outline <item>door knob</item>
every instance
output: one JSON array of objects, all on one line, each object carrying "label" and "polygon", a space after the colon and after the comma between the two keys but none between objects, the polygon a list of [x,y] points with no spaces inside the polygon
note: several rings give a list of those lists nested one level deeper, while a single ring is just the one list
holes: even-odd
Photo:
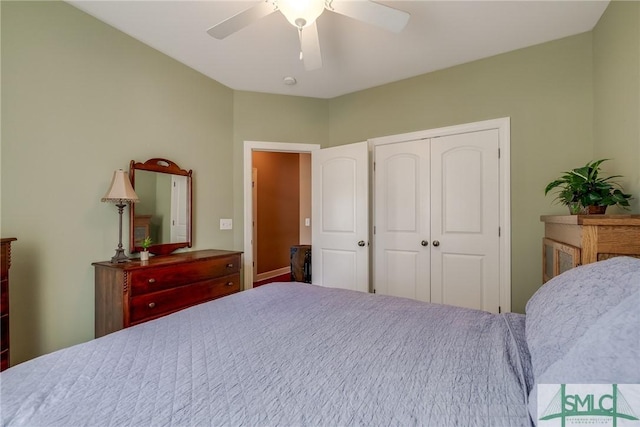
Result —
[{"label": "door knob", "polygon": [[421,243],[421,245],[425,247],[428,246],[428,241],[424,240],[422,240]]},{"label": "door knob", "polygon": [[433,244],[433,246],[437,247],[441,244],[440,243],[438,240],[434,240],[432,244]]},{"label": "door knob", "polygon": [[365,246],[365,242],[362,240],[361,240],[358,242],[358,246],[363,247]]}]

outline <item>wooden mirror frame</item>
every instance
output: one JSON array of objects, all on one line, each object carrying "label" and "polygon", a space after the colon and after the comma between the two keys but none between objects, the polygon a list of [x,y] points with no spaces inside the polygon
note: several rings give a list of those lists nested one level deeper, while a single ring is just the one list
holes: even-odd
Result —
[{"label": "wooden mirror frame", "polygon": [[[152,244],[147,250],[154,255],[166,255],[171,253],[178,249],[192,246],[192,225],[193,221],[192,204],[192,170],[186,170],[182,169],[175,163],[169,160],[161,158],[152,158],[143,163],[137,162],[131,159],[130,166],[129,175],[132,186],[135,190],[135,170],[155,172],[183,176],[187,177],[187,202],[186,206],[187,210],[187,241],[183,242],[176,242]],[[143,247],[135,245],[135,203],[131,203],[129,211],[130,213],[130,253],[142,251]]]}]

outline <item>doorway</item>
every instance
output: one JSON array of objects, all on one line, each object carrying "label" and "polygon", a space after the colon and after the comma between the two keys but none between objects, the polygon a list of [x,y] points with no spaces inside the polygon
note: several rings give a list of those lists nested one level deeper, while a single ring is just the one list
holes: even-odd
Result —
[{"label": "doorway", "polygon": [[[244,159],[243,163],[244,179],[244,283],[244,289],[249,289],[253,288],[254,278],[258,278],[256,264],[254,238],[254,206],[253,175],[254,163],[253,154],[257,152],[264,153],[309,153],[320,148],[319,144],[310,144],[288,143],[245,141],[244,146]],[[304,220],[307,216],[302,212],[300,217]],[[260,172],[258,171],[257,178],[260,186]],[[301,183],[301,185],[309,185],[310,189],[310,183]]]},{"label": "doorway", "polygon": [[311,208],[311,154],[304,153],[254,151],[252,156],[253,164],[253,213],[254,287],[275,281],[290,281],[291,247],[311,244],[310,212]]}]

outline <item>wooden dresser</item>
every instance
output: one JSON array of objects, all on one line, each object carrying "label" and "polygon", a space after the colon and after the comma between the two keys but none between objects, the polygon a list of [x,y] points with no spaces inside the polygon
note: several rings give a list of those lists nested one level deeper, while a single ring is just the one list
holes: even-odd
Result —
[{"label": "wooden dresser", "polygon": [[1,249],[0,272],[0,333],[1,337],[0,352],[0,371],[7,369],[10,363],[9,352],[10,343],[9,322],[9,270],[11,263],[11,242],[17,240],[16,238],[0,238]]},{"label": "wooden dresser", "polygon": [[240,291],[240,274],[241,252],[218,250],[202,250],[152,257],[146,262],[135,260],[125,263],[97,262],[92,264],[95,268],[95,338],[100,337],[115,331],[172,313],[185,308]]},{"label": "wooden dresser", "polygon": [[623,255],[640,258],[640,215],[565,215],[561,216],[541,216],[541,221],[545,223],[545,236],[543,240],[543,283],[555,276],[573,267]]}]

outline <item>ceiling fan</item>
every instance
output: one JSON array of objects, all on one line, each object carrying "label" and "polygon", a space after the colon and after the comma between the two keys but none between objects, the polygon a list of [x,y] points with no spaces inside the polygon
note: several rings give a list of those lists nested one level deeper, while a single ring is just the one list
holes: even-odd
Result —
[{"label": "ceiling fan", "polygon": [[263,0],[258,4],[235,15],[215,25],[207,30],[208,34],[217,39],[223,39],[260,19],[277,11],[281,11],[288,21],[298,29],[301,49],[300,58],[304,63],[305,69],[309,71],[320,68],[322,63],[316,19],[322,14],[325,9],[355,19],[398,33],[405,27],[410,17],[409,13],[367,0]]}]

